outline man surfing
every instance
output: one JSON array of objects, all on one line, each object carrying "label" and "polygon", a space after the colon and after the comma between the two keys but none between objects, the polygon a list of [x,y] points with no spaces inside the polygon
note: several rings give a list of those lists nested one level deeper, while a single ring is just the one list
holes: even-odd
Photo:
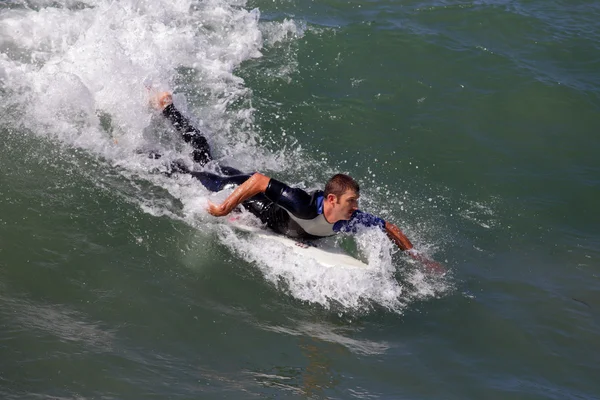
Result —
[{"label": "man surfing", "polygon": [[[310,193],[298,188],[293,188],[280,181],[257,172],[249,174],[244,173],[232,167],[216,166],[218,173],[206,171],[191,171],[178,162],[171,165],[172,172],[189,174],[196,178],[210,191],[217,192],[229,185],[237,185],[236,189],[220,204],[215,204],[209,201],[208,212],[217,217],[226,216],[240,205],[256,216],[273,231],[292,238],[309,239],[316,239],[333,235],[342,232],[356,232],[359,226],[371,227],[376,226],[383,230],[396,245],[414,259],[422,263],[432,272],[444,273],[445,269],[441,265],[415,250],[409,240],[396,225],[358,209],[358,202],[360,194],[359,186],[353,178],[344,174],[336,174],[326,183],[324,191],[318,190]],[[200,131],[196,128],[174,107],[171,94],[166,91],[157,95],[151,102],[154,108],[159,109],[181,135],[193,148],[192,157],[197,164],[203,166],[213,160],[208,143]]]}]

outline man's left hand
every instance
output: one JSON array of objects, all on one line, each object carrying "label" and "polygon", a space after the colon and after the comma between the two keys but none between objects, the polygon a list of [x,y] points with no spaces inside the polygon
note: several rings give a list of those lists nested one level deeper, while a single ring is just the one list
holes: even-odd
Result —
[{"label": "man's left hand", "polygon": [[428,272],[440,275],[444,275],[447,271],[445,267],[442,264],[428,258],[424,255],[413,250],[406,251],[409,256],[422,264],[426,267],[427,272]]}]

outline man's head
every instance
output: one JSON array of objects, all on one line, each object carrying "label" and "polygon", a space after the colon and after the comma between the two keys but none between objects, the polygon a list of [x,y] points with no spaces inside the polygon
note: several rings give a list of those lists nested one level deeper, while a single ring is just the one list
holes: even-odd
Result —
[{"label": "man's head", "polygon": [[344,174],[336,174],[326,183],[324,194],[324,215],[328,222],[333,223],[343,220],[349,220],[353,212],[358,209],[359,190],[359,186],[355,180],[349,176]]}]

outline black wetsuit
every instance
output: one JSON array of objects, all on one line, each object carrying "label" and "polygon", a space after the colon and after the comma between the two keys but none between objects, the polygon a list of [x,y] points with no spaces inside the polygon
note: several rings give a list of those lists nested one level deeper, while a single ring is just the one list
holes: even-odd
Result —
[{"label": "black wetsuit", "polygon": [[[327,222],[323,214],[323,191],[315,191],[310,193],[298,188],[293,188],[275,179],[271,179],[264,194],[255,195],[241,204],[270,228],[275,231],[290,237],[311,239],[333,235],[338,232],[355,232],[358,226],[378,226],[383,229],[386,222],[378,217],[356,210],[349,220],[338,221],[334,225]],[[163,115],[170,121],[186,142],[191,144],[193,148],[192,156],[195,162],[203,166],[213,159],[206,139],[200,131],[196,128],[171,104],[163,110]],[[178,163],[172,165],[173,172],[188,173],[197,179],[210,191],[217,192],[229,185],[241,185],[254,174],[248,174],[231,167],[217,165],[218,173],[203,171],[191,171]]]}]

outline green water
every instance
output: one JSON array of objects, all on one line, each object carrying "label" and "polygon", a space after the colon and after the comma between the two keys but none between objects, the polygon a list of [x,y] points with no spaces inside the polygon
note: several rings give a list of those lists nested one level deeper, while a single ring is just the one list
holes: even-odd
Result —
[{"label": "green water", "polygon": [[[375,398],[398,399],[599,399],[600,331],[599,257],[600,145],[600,7],[592,1],[545,1],[286,2],[135,4],[80,3],[0,3],[0,79],[1,83],[0,152],[0,397],[8,399]],[[417,246],[450,270],[445,278],[422,276],[418,266],[384,246],[381,253],[391,261],[370,274],[321,271],[308,264],[281,265],[276,250],[229,231],[202,211],[208,194],[193,181],[147,172],[156,166],[137,153],[140,142],[160,143],[143,127],[156,125],[134,89],[154,69],[176,94],[176,103],[211,133],[209,140],[222,161],[246,170],[259,170],[305,188],[316,188],[337,170],[352,174],[362,186],[361,208],[398,224]],[[253,35],[260,35],[258,53],[250,51]],[[261,11],[257,25],[245,10]],[[176,144],[170,150],[185,158],[186,151]],[[382,235],[359,239],[375,243]]]}]

